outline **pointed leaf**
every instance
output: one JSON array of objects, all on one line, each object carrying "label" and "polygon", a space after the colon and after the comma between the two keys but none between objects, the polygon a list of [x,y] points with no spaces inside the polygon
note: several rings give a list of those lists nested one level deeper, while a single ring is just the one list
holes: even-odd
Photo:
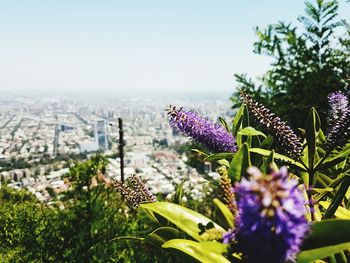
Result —
[{"label": "pointed leaf", "polygon": [[350,176],[346,176],[342,182],[330,205],[326,211],[323,216],[323,219],[327,219],[332,217],[338,208],[346,194],[349,188],[350,184]]},{"label": "pointed leaf", "polygon": [[262,165],[260,170],[264,173],[267,173],[270,165],[274,163],[274,151],[272,150],[270,154],[263,163],[263,165]]},{"label": "pointed leaf", "polygon": [[326,257],[337,253],[346,249],[350,248],[350,220],[331,219],[329,220],[325,220],[318,222],[313,222],[311,229],[311,233],[306,239],[303,244],[301,253],[298,256],[298,263],[311,262],[317,259],[322,259]]},{"label": "pointed leaf", "polygon": [[274,139],[273,137],[269,135],[268,137],[263,140],[259,148],[265,149],[269,149],[273,143]]},{"label": "pointed leaf", "polygon": [[230,132],[227,122],[225,121],[226,120],[221,117],[219,117],[219,120],[222,125],[226,130],[226,131]]},{"label": "pointed leaf", "polygon": [[216,154],[212,154],[208,156],[203,160],[205,161],[209,161],[207,162],[214,161],[215,161],[223,159],[227,159],[231,160],[234,155],[234,153],[214,153]]},{"label": "pointed leaf", "polygon": [[[335,213],[334,214],[337,218],[342,219],[350,219],[350,210],[347,209],[339,206]],[[319,203],[323,208],[328,209],[330,202],[326,201],[320,201]]]},{"label": "pointed leaf", "polygon": [[350,248],[350,242],[346,243],[342,243],[337,245],[324,247],[315,249],[303,251],[299,254],[297,259],[297,263],[308,263],[313,262],[318,259],[322,259],[333,255],[336,253],[338,253]]},{"label": "pointed leaf", "polygon": [[315,170],[320,171],[328,169],[333,167],[337,165],[347,159],[346,157],[338,157],[330,159],[329,159],[322,163],[318,164],[315,168]]},{"label": "pointed leaf", "polygon": [[227,160],[223,159],[216,161],[218,164],[225,166],[228,168],[229,168],[230,164]]},{"label": "pointed leaf", "polygon": [[174,239],[179,238],[180,234],[180,233],[177,229],[170,227],[160,227],[155,230],[147,236],[147,239],[155,245],[160,247],[161,246],[166,242],[172,239]]},{"label": "pointed leaf", "polygon": [[230,166],[228,170],[228,174],[233,183],[234,182],[240,181],[241,177],[246,175],[247,168],[251,166],[248,143],[244,143],[237,153],[234,156],[230,164]]},{"label": "pointed leaf", "polygon": [[252,127],[245,127],[245,128],[239,131],[238,134],[238,135],[255,136],[261,136],[265,138],[267,138],[267,136],[263,133],[259,131],[258,131]]},{"label": "pointed leaf", "polygon": [[210,156],[206,153],[200,150],[196,149],[189,149],[193,152],[194,152],[198,153],[200,156],[204,155],[202,156],[207,157]]},{"label": "pointed leaf", "polygon": [[169,248],[178,250],[190,256],[200,262],[207,263],[229,263],[231,262],[222,255],[222,253],[226,252],[228,246],[224,244],[217,242],[213,241],[203,242],[197,242],[189,240],[181,239],[173,239],[163,244],[162,248]]},{"label": "pointed leaf", "polygon": [[235,116],[233,121],[233,125],[232,129],[233,135],[237,135],[237,133],[242,123],[244,111],[244,105],[242,105],[237,112]]},{"label": "pointed leaf", "polygon": [[247,106],[245,104],[244,107],[244,111],[242,125],[243,128],[250,126],[249,115],[249,111]]},{"label": "pointed leaf", "polygon": [[[155,215],[161,216],[169,221],[185,232],[190,236],[196,240],[202,240],[201,236],[199,235],[199,231],[198,224],[206,225],[213,221],[199,213],[192,210],[176,204],[165,202],[156,202],[154,203],[150,203],[140,204],[140,208],[146,210],[151,216],[155,217]],[[219,230],[223,231],[225,230],[214,222],[214,227]]]},{"label": "pointed leaf", "polygon": [[183,193],[183,187],[186,180],[186,178],[184,178],[179,185],[177,185],[173,200],[173,203],[181,205],[182,201]]},{"label": "pointed leaf", "polygon": [[221,214],[224,218],[226,222],[226,224],[229,228],[233,228],[234,224],[234,217],[232,213],[228,207],[222,202],[219,199],[215,198],[214,197],[213,202],[217,207],[221,213]]},{"label": "pointed leaf", "polygon": [[306,131],[305,129],[306,138],[308,149],[308,156],[309,164],[308,166],[311,170],[314,166],[314,161],[316,150],[316,139],[318,136],[318,132],[320,128],[320,119],[315,109],[313,108],[312,107],[307,118],[306,123]]},{"label": "pointed leaf", "polygon": [[[307,171],[301,163],[294,160],[288,157],[281,154],[275,153],[274,154],[274,159],[276,159],[289,164],[290,165],[302,171],[307,172]],[[270,155],[272,151],[259,148],[250,148],[249,150],[250,152],[259,154],[266,157]]]}]

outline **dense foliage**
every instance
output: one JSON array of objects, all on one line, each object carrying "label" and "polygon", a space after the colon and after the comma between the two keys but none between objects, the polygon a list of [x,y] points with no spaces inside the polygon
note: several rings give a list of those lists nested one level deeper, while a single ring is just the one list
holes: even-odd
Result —
[{"label": "dense foliage", "polygon": [[[315,109],[311,108],[307,116],[303,138],[299,138],[289,126],[262,104],[258,103],[242,90],[240,95],[242,104],[231,124],[220,118],[224,131],[220,129],[216,137],[212,130],[219,127],[192,111],[190,116],[184,115],[182,108],[173,108],[168,112],[170,125],[177,127],[181,133],[204,145],[207,150],[201,152],[206,161],[218,163],[221,177],[217,182],[221,187],[221,194],[212,200],[218,212],[208,217],[203,214],[188,208],[185,204],[180,205],[168,202],[160,202],[140,203],[140,207],[147,212],[154,221],[162,225],[143,240],[183,256],[184,262],[261,262],[265,263],[294,262],[350,262],[350,167],[349,163],[350,149],[350,109],[349,98],[343,93],[338,92],[328,95],[329,108],[328,125],[332,122],[332,127],[326,132],[322,131],[320,117]],[[234,147],[227,147],[230,151],[217,153],[216,148],[221,142],[226,146],[229,135],[234,136]]]},{"label": "dense foliage", "polygon": [[105,186],[104,182],[98,179],[98,175],[103,171],[106,163],[103,157],[93,157],[92,159],[77,165],[71,169],[65,180],[70,184],[70,190],[55,198],[55,205],[49,206],[38,202],[35,196],[24,190],[16,190],[3,186],[0,190],[0,262],[169,262],[171,258],[165,260],[161,257],[162,253],[157,250],[151,245],[128,240],[112,240],[119,236],[132,235],[139,236],[151,232],[150,226],[156,226],[146,217],[141,215],[136,216],[137,211],[126,207],[119,194],[112,189]]},{"label": "dense foliage", "polygon": [[[247,90],[257,99],[286,120],[294,128],[303,127],[309,109],[314,106],[319,114],[323,124],[325,124],[328,94],[335,91],[344,91],[349,88],[350,68],[350,28],[346,21],[338,19],[338,1],[330,1],[319,0],[306,3],[305,15],[297,18],[303,27],[297,27],[289,23],[280,22],[265,28],[256,27],[256,32],[258,39],[254,44],[254,53],[268,56],[272,59],[271,68],[263,75],[261,84],[256,84],[244,74],[235,74],[238,84],[238,88]],[[239,103],[238,92],[232,98],[236,107]]]}]

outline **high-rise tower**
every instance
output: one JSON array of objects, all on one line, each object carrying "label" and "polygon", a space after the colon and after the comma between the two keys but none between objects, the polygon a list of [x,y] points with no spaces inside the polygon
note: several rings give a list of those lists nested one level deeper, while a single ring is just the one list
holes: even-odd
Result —
[{"label": "high-rise tower", "polygon": [[106,150],[108,149],[107,132],[107,125],[106,120],[97,120],[95,126],[95,137],[96,139],[100,150]]}]

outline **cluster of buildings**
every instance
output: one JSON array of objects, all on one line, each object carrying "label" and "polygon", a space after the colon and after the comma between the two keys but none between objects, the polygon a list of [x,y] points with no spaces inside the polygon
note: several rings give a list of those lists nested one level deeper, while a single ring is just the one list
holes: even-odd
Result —
[{"label": "cluster of buildings", "polygon": [[[12,187],[19,188],[23,187],[34,193],[39,199],[45,202],[51,202],[49,191],[59,193],[67,189],[67,185],[63,179],[63,175],[68,172],[69,158],[62,160],[62,156],[75,156],[100,152],[113,157],[109,159],[107,174],[111,178],[120,179],[120,160],[118,156],[119,138],[118,117],[122,117],[124,122],[123,130],[124,134],[125,166],[124,171],[126,175],[137,174],[146,181],[152,192],[171,196],[177,186],[185,177],[185,187],[188,191],[188,195],[195,199],[201,199],[203,192],[204,178],[195,169],[186,164],[186,156],[178,154],[173,148],[189,141],[169,126],[163,100],[157,101],[153,100],[137,99],[97,102],[88,101],[84,102],[76,102],[63,99],[43,98],[39,100],[34,100],[17,98],[9,103],[0,105],[0,178],[2,183],[6,183]],[[229,102],[221,101],[209,102],[213,105],[208,106],[208,101],[181,101],[177,102],[179,106],[189,106],[211,119],[215,120],[219,116],[227,117],[231,114]],[[18,162],[24,162],[24,168],[12,168],[5,164]],[[210,170],[206,171],[212,176],[218,176]]]}]

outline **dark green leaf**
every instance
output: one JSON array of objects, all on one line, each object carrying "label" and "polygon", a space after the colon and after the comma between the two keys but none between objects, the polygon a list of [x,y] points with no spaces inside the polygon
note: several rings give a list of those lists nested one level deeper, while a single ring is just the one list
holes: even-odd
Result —
[{"label": "dark green leaf", "polygon": [[346,194],[349,188],[350,184],[350,176],[345,176],[347,177],[344,177],[343,181],[340,186],[331,203],[331,204],[326,211],[323,217],[325,219],[331,218],[334,214],[335,212],[338,208]]},{"label": "dark green leaf", "polygon": [[264,173],[267,173],[270,166],[270,165],[274,163],[274,151],[272,150],[270,154],[263,163],[263,165],[262,165],[260,170]]},{"label": "dark green leaf", "polygon": [[320,129],[320,119],[315,109],[313,108],[312,107],[307,118],[306,123],[306,132],[305,130],[306,135],[306,139],[308,148],[308,159],[309,163],[308,165],[309,169],[313,169],[316,150],[316,139],[318,136],[318,132]]},{"label": "dark green leaf", "polygon": [[242,176],[246,176],[247,168],[251,166],[248,143],[244,143],[239,150],[234,156],[234,157],[231,162],[228,170],[228,174],[231,180],[234,182],[240,181],[240,180]]},{"label": "dark green leaf", "polygon": [[[329,247],[346,243],[350,243],[350,220],[332,219],[325,220],[318,222],[312,222],[311,233],[306,239],[302,247],[302,251],[304,251],[326,247]],[[335,254],[336,252],[331,253]]]},{"label": "dark green leaf", "polygon": [[[337,218],[342,219],[346,219],[350,220],[350,210],[347,209],[339,206],[335,212],[334,214]],[[328,208],[331,203],[327,201],[320,201],[319,203],[323,208],[328,209]]]},{"label": "dark green leaf", "polygon": [[155,230],[147,236],[146,240],[151,242],[155,245],[160,247],[166,242],[172,239],[180,238],[179,237],[180,233],[177,229],[170,227],[160,227]]},{"label": "dark green leaf", "polygon": [[273,143],[274,139],[273,137],[269,135],[268,137],[263,140],[259,148],[265,149],[269,149]]},{"label": "dark green leaf", "polygon": [[244,111],[244,105],[242,105],[237,112],[233,121],[233,126],[232,131],[234,135],[238,135],[237,134],[242,123]]},{"label": "dark green leaf", "polygon": [[219,120],[222,125],[226,130],[226,131],[230,132],[227,122],[225,121],[226,120],[221,117],[219,117]]},{"label": "dark green leaf", "polygon": [[338,157],[330,159],[329,159],[324,162],[317,165],[316,165],[315,169],[316,171],[320,171],[325,170],[331,168],[344,161],[345,159],[346,161],[346,157]]}]

